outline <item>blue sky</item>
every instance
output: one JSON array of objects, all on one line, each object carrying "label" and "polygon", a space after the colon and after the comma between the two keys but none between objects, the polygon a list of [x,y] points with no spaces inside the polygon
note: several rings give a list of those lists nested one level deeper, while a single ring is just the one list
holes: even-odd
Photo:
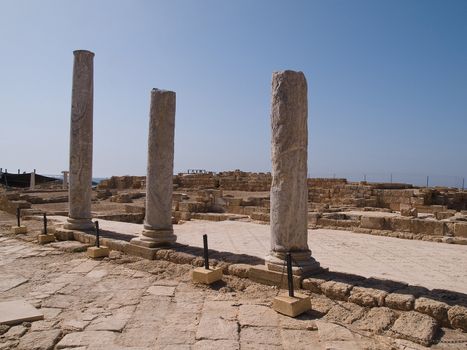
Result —
[{"label": "blue sky", "polygon": [[146,166],[149,101],[151,88],[169,89],[177,92],[175,171],[197,168],[218,171],[238,168],[249,171],[268,171],[270,167],[270,89],[272,71],[288,69],[301,70],[307,76],[309,92],[309,173],[318,176],[359,176],[365,174],[432,175],[467,176],[467,1],[396,1],[273,1],[269,0],[127,1],[43,1],[0,0],[0,166],[10,171],[38,169],[39,173],[56,174],[68,167],[69,130],[73,49],[87,49],[95,52],[94,176],[125,175],[144,175]]}]

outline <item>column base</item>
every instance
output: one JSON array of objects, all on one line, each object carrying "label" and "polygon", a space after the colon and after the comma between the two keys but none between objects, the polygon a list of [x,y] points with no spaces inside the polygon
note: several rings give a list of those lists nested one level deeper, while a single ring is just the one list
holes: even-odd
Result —
[{"label": "column base", "polygon": [[71,230],[77,230],[84,231],[93,230],[95,226],[91,220],[92,219],[77,219],[69,217],[63,227],[66,229]]},{"label": "column base", "polygon": [[[304,277],[307,276],[323,272],[324,270],[320,265],[320,263],[314,259],[311,255],[311,251],[307,250],[308,251],[301,251],[291,252],[292,258],[292,271],[293,275]],[[279,272],[286,272],[286,252],[281,252],[271,251],[268,256],[265,257],[265,263],[267,268],[272,271]]]},{"label": "column base", "polygon": [[133,238],[130,243],[137,245],[149,248],[154,248],[169,245],[177,241],[177,236],[173,232],[173,230],[156,230],[144,228],[142,233],[143,237]]}]

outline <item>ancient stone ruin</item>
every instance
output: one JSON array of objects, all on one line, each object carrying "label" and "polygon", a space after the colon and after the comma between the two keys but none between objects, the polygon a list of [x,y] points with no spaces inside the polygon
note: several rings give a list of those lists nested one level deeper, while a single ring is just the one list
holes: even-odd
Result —
[{"label": "ancient stone ruin", "polygon": [[[416,187],[410,184],[349,182],[345,179],[308,178],[308,95],[306,78],[302,72],[284,71],[273,73],[271,117],[271,173],[254,173],[237,170],[218,172],[192,168],[185,172],[173,175],[176,92],[152,89],[150,97],[146,176],[115,176],[92,186],[93,107],[93,52],[79,50],[74,53],[69,172],[63,171],[63,181],[36,183],[36,174],[31,175],[31,184],[22,188],[2,187],[0,191],[0,252],[0,265],[25,275],[35,263],[46,268],[37,275],[26,277],[4,273],[0,279],[0,293],[8,293],[23,285],[18,293],[26,300],[0,300],[0,345],[4,340],[7,348],[42,348],[165,348],[183,346],[198,348],[278,348],[323,347],[392,349],[445,344],[467,344],[467,290],[464,265],[467,240],[467,191],[450,188]],[[311,310],[293,321],[277,313],[270,307],[281,289],[299,289],[303,299],[311,300]],[[210,265],[217,275],[212,287],[193,285],[188,277],[194,268]],[[81,252],[99,246],[99,242],[112,251],[103,258],[97,255],[87,259]],[[10,232],[15,220],[24,220],[30,229],[21,235]],[[285,272],[287,255],[291,257],[290,273]],[[207,232],[210,237],[210,249],[203,248],[201,241],[207,245]],[[180,339],[173,334],[183,327]],[[43,235],[51,236],[50,240],[40,240]]]}]

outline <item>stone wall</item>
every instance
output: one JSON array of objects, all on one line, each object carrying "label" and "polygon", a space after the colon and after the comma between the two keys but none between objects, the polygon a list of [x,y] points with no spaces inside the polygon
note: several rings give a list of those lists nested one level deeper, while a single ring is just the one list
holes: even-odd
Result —
[{"label": "stone wall", "polygon": [[259,191],[269,191],[271,184],[271,173],[254,173],[244,172],[238,170],[234,171],[217,173],[219,180],[219,187],[225,190],[229,190],[248,191],[252,192]]},{"label": "stone wall", "polygon": [[202,173],[200,174],[179,174],[174,177],[174,183],[178,188],[193,189],[214,189],[219,187],[219,181],[217,177],[212,173]]},{"label": "stone wall", "polygon": [[144,187],[144,183],[146,178],[145,176],[112,176],[111,178],[103,180],[98,184],[97,189],[101,190],[108,189],[116,189],[120,190],[127,189],[140,189]]},{"label": "stone wall", "polygon": [[0,194],[0,210],[3,211],[7,212],[11,214],[16,214],[16,212],[17,208],[26,209],[32,208],[31,207],[31,203],[25,200],[21,200],[20,198],[20,194],[16,192],[11,192],[9,193],[4,193]]},{"label": "stone wall", "polygon": [[[389,183],[373,183],[359,182],[349,183],[346,179],[308,178],[309,201],[313,203],[341,207],[364,207],[385,208],[398,211],[404,206],[416,207],[420,213],[435,213],[449,209],[460,210],[467,210],[467,191],[462,192],[455,189],[445,188],[414,188],[411,184]],[[174,188],[193,190],[218,189],[233,191],[266,192],[270,190],[271,180],[271,173],[253,173],[237,170],[217,173],[210,172],[206,173],[190,174],[181,173],[174,176]],[[103,181],[98,185],[98,189],[139,189],[144,187],[145,177],[128,176],[114,177]]]}]

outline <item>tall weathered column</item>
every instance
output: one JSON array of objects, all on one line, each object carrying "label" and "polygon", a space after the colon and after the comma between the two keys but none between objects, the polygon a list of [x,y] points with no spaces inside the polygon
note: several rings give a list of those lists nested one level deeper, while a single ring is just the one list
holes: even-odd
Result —
[{"label": "tall weathered column", "polygon": [[70,154],[69,177],[69,216],[65,228],[70,229],[85,230],[94,228],[91,219],[92,170],[93,132],[93,63],[94,53],[83,50],[74,51],[74,59],[71,116],[70,135]]},{"label": "tall weathered column", "polygon": [[272,104],[271,117],[272,139],[271,143],[272,151],[272,179],[270,199],[271,251],[265,260],[269,270],[283,271],[286,252],[292,252],[294,274],[302,275],[320,270],[320,264],[311,257],[311,253],[307,243],[307,155],[308,137],[307,120],[308,116],[307,107],[307,83],[303,72],[283,71],[273,73],[272,82]]},{"label": "tall weathered column", "polygon": [[173,232],[172,219],[173,164],[174,158],[174,135],[176,100],[176,96],[175,92],[156,89],[151,90],[151,97],[148,148],[148,157],[146,187],[146,210],[144,223],[143,236],[132,240],[132,243],[151,248],[172,243],[176,241],[176,236]]}]

